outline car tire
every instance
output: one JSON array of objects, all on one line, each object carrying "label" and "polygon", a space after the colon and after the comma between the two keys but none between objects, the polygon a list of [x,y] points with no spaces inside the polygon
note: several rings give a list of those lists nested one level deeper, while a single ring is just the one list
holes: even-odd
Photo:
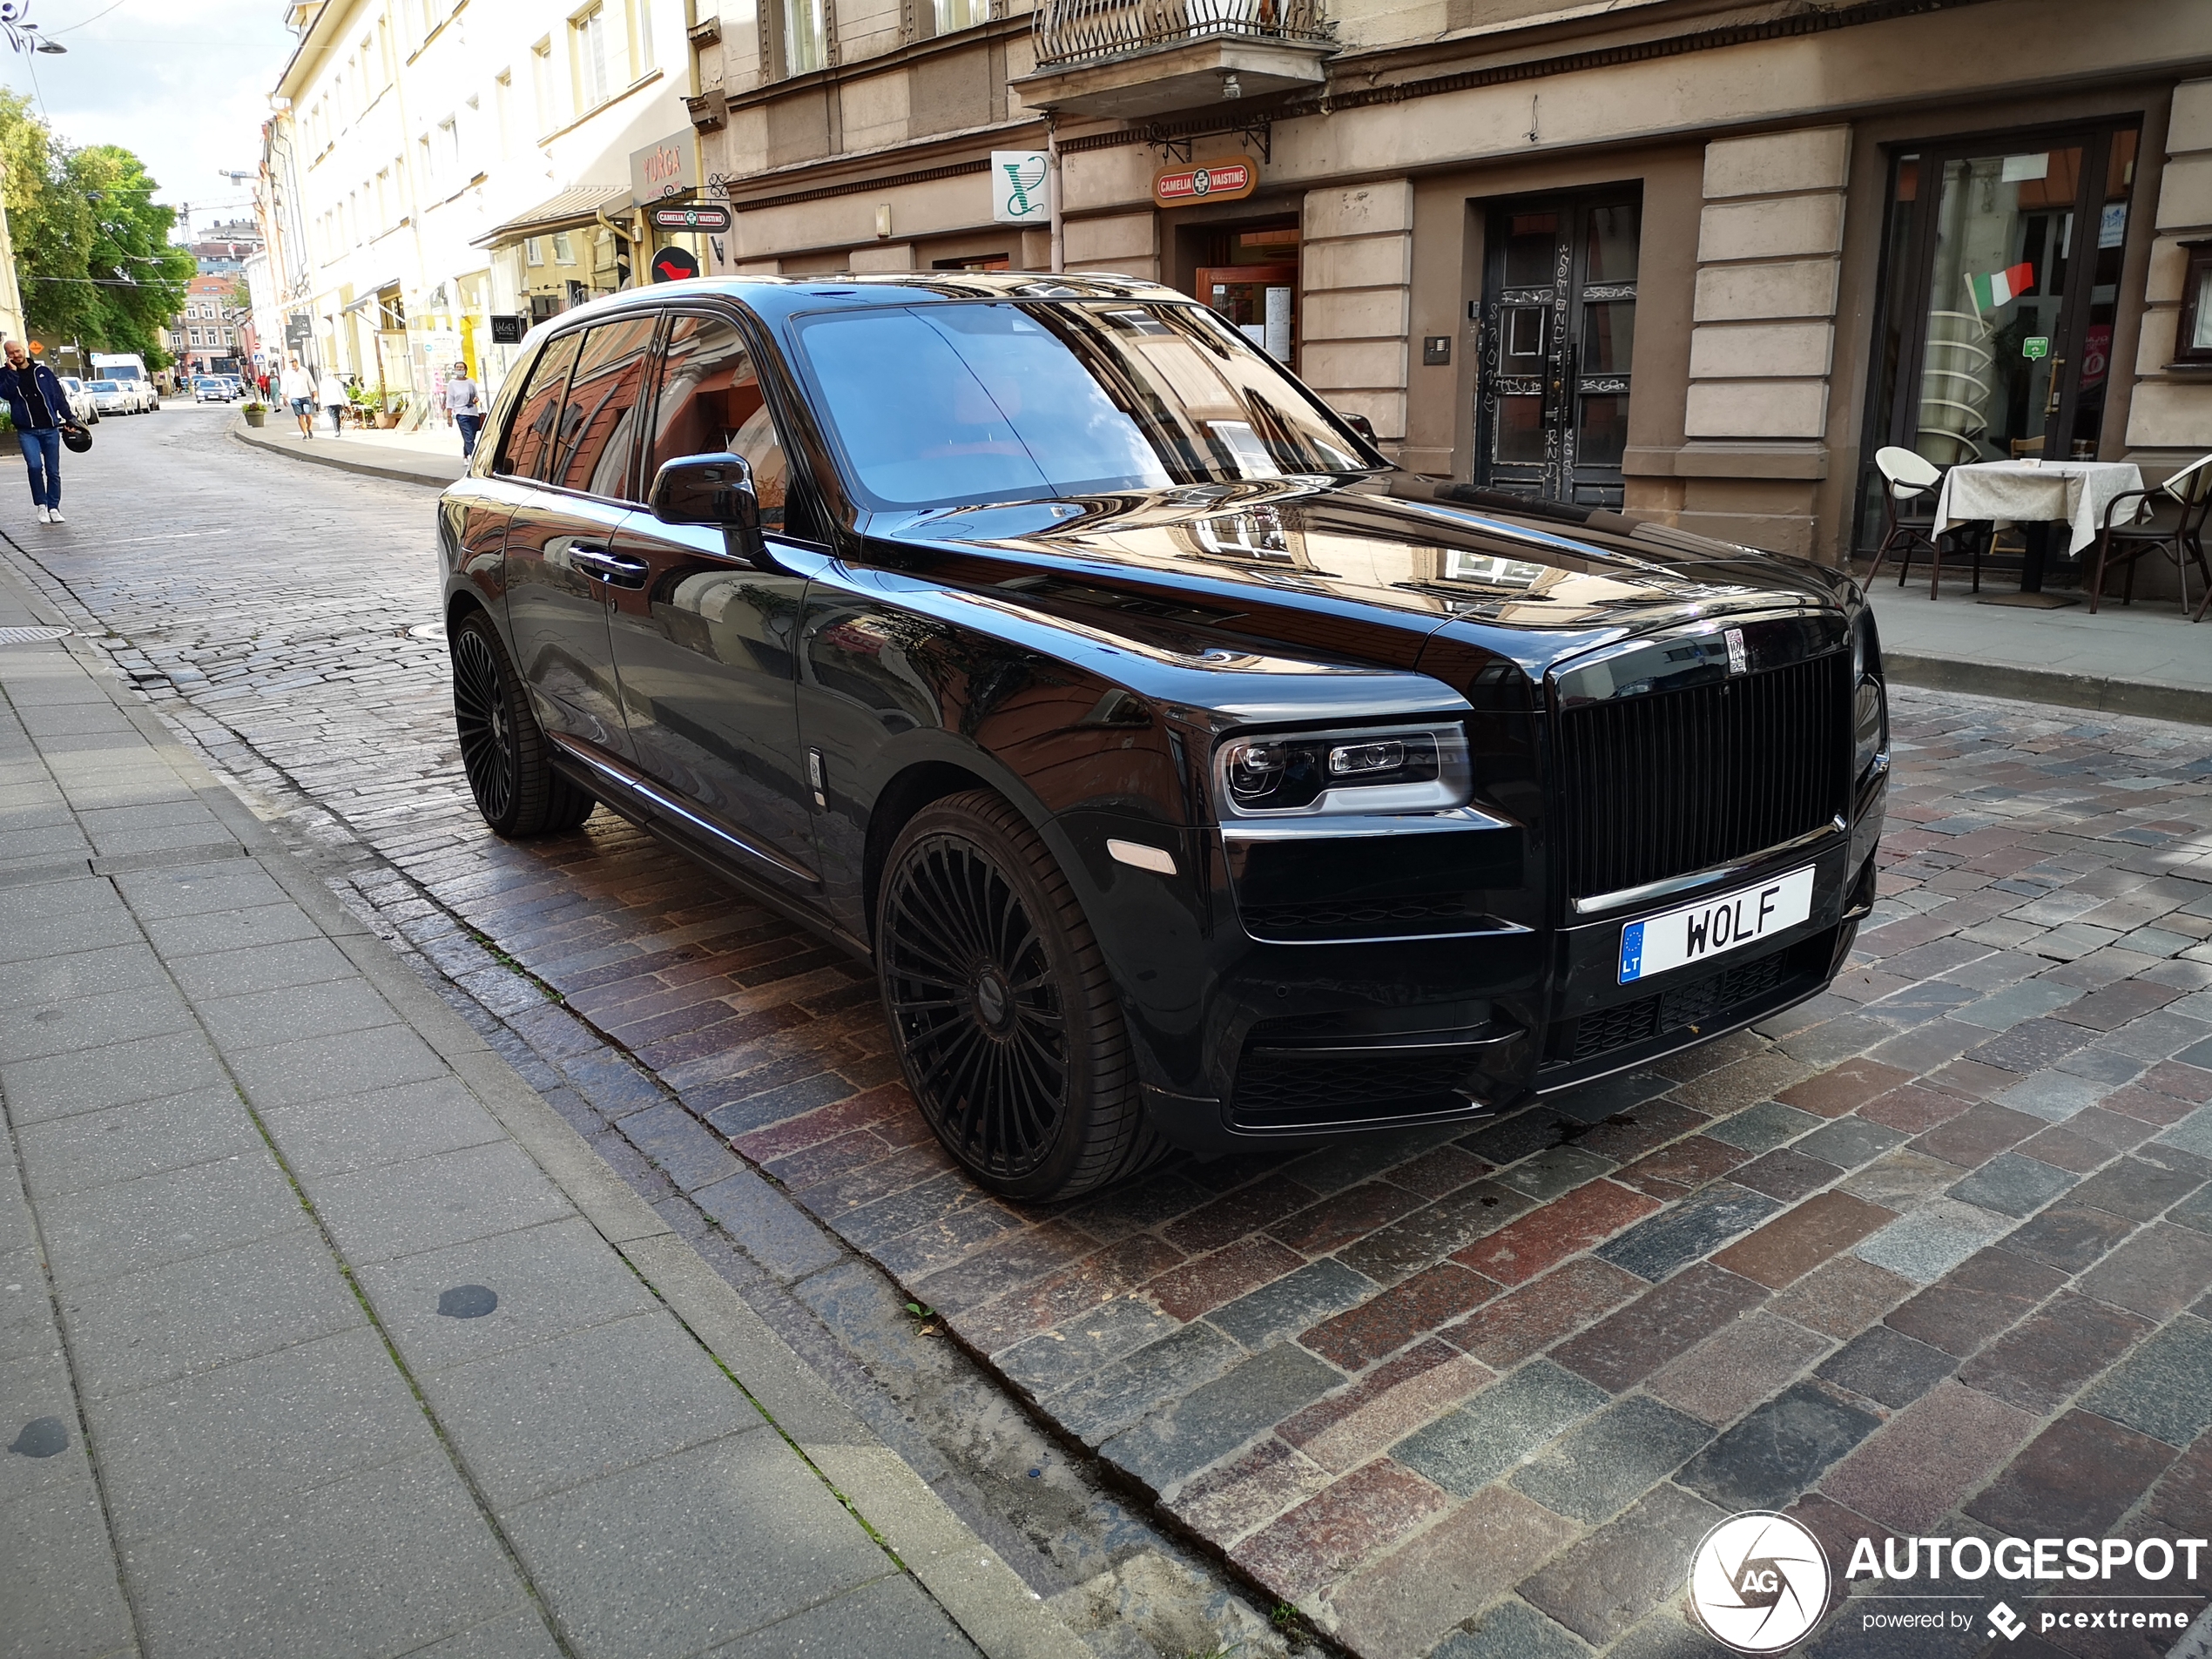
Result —
[{"label": "car tire", "polygon": [[981,1184],[1010,1199],[1062,1199],[1096,1189],[1154,1163],[1166,1150],[1146,1122],[1126,1026],[1101,949],[1062,872],[1039,836],[1012,805],[994,792],[976,790],[925,806],[900,832],[885,863],[877,903],[876,956],[882,1001],[909,1089],[946,1150]]},{"label": "car tire", "polygon": [[449,638],[455,722],[464,770],[478,811],[489,828],[503,838],[521,839],[571,830],[589,817],[596,804],[592,797],[552,769],[550,743],[539,725],[495,626],[482,611],[471,611],[453,628]]}]

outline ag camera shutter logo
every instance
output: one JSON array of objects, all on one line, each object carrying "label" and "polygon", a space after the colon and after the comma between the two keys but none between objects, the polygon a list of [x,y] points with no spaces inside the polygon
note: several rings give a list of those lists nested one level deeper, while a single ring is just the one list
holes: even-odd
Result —
[{"label": "ag camera shutter logo", "polygon": [[1831,1584],[1831,1572],[1820,1544],[1804,1527],[1780,1514],[1753,1511],[1725,1520],[1705,1534],[1693,1557],[1689,1585],[1689,1602],[1710,1635],[1739,1654],[1779,1654],[1813,1629],[1826,1610]]}]

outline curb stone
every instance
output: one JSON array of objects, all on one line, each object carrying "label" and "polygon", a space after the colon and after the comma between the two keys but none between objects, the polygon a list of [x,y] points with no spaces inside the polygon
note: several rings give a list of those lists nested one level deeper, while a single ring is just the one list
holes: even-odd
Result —
[{"label": "curb stone", "polygon": [[[229,428],[231,439],[247,447],[293,459],[369,476],[442,489],[462,475],[458,464],[447,470],[436,457],[424,455],[420,467],[409,467],[395,459],[390,462],[373,461],[333,453],[329,444],[319,451],[312,442],[293,444],[256,434],[241,421]],[[344,441],[332,440],[332,445]]]}]

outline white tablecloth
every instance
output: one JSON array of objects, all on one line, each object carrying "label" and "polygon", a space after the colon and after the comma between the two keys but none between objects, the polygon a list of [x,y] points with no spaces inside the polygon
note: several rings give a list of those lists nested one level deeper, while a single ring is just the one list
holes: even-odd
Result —
[{"label": "white tablecloth", "polygon": [[[2107,504],[2118,494],[2144,488],[2141,473],[2135,464],[2084,462],[2031,462],[2016,461],[1967,464],[1952,468],[1945,476],[1935,512],[1936,533],[1968,523],[1986,520],[2000,526],[2020,521],[2066,521],[2071,524],[2070,556],[2095,543]],[[2130,516],[2122,509],[2122,523]]]}]

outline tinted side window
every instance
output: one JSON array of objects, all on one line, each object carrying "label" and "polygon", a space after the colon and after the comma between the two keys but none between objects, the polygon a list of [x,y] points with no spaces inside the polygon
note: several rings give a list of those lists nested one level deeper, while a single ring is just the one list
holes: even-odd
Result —
[{"label": "tinted side window", "polygon": [[752,466],[764,528],[785,529],[787,483],[786,457],[746,347],[734,326],[720,319],[684,314],[672,319],[658,404],[650,472],[672,459],[726,450],[745,456]]},{"label": "tinted side window", "polygon": [[541,478],[551,453],[563,399],[577,353],[578,336],[572,334],[556,339],[549,345],[532,369],[529,383],[503,438],[500,460],[496,470],[522,477]]},{"label": "tinted side window", "polygon": [[648,316],[599,325],[585,332],[560,419],[558,447],[546,474],[550,482],[604,497],[635,498],[630,482],[641,390],[657,319]]}]

